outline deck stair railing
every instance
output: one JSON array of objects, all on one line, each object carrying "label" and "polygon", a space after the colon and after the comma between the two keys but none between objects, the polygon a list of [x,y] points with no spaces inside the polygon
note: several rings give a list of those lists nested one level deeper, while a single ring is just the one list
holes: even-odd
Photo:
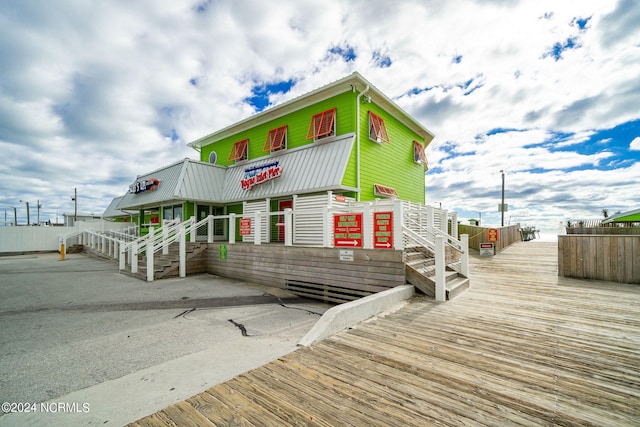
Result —
[{"label": "deck stair railing", "polygon": [[120,251],[119,268],[124,271],[129,263],[132,273],[137,273],[140,255],[146,255],[146,281],[154,281],[154,270],[155,254],[161,251],[165,255],[169,253],[169,248],[173,243],[179,242],[179,277],[186,277],[186,242],[196,242],[197,236],[202,234],[198,232],[206,227],[207,243],[214,243],[214,221],[228,221],[229,226],[230,244],[235,242],[235,214],[228,215],[210,215],[199,221],[192,217],[184,222],[176,221],[163,224],[163,227],[151,231],[148,235],[135,240],[122,246]]},{"label": "deck stair railing", "polygon": [[453,235],[448,233],[450,227],[453,233],[457,234],[457,217],[441,209],[405,202],[403,208],[403,243],[405,248],[412,247],[421,247],[434,256],[435,264],[435,296],[437,301],[445,301],[446,285],[445,271],[447,267],[465,277],[469,277],[469,264],[468,235],[462,235],[459,240]]}]

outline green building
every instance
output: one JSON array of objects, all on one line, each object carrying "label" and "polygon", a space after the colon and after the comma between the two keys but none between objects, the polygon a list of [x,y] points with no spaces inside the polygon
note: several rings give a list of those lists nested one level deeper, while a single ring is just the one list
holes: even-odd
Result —
[{"label": "green building", "polygon": [[[195,217],[199,220],[210,215],[247,214],[256,210],[274,212],[296,207],[296,203],[303,199],[317,202],[353,200],[360,201],[393,198],[424,204],[427,163],[425,149],[435,136],[359,74],[353,74],[299,97],[264,111],[188,144],[199,153],[199,160],[185,159],[157,170],[140,174],[115,207],[120,211],[137,212],[141,233],[164,220]],[[267,241],[279,241],[277,220],[267,227]],[[227,239],[227,227],[221,224],[213,231],[217,240]]]}]

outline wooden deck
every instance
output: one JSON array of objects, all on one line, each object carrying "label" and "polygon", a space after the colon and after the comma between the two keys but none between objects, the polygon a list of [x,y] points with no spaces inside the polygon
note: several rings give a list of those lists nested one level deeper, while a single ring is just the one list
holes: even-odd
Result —
[{"label": "wooden deck", "polygon": [[569,279],[557,276],[557,243],[534,242],[517,243],[494,258],[472,258],[471,270],[472,288],[455,300],[437,304],[425,298],[416,298],[402,309],[383,318],[374,319],[310,347],[301,349],[131,424],[135,426],[282,425],[398,425],[452,425],[559,425],[640,426],[640,286]]}]

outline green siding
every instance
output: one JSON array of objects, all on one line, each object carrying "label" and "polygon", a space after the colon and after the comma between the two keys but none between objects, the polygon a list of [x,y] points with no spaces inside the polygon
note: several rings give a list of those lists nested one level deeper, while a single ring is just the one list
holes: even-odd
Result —
[{"label": "green siding", "polygon": [[[374,183],[392,187],[396,190],[400,199],[424,204],[425,198],[425,173],[423,165],[415,163],[413,159],[413,141],[423,142],[420,136],[410,130],[389,114],[373,103],[362,104],[360,111],[361,121],[360,125],[361,173],[361,201],[372,200],[378,197],[374,195]],[[379,144],[369,139],[369,125],[368,114],[370,110],[383,119],[389,137],[390,143],[383,142]]]},{"label": "green siding", "polygon": [[[409,129],[375,103],[365,103],[360,106],[360,139],[361,161],[360,172],[361,200],[372,200],[378,197],[374,195],[374,184],[380,184],[395,188],[400,199],[421,203],[425,203],[425,174],[423,165],[413,162],[413,141],[423,142],[421,137]],[[304,146],[314,141],[305,139],[311,118],[315,114],[333,108],[337,108],[336,129],[338,135],[355,132],[356,125],[356,108],[357,92],[348,91],[284,116],[215,142],[201,146],[201,160],[207,162],[211,152],[216,151],[218,164],[226,166],[235,163],[227,160],[235,142],[249,138],[248,156],[250,160],[270,156],[262,150],[269,130],[288,124],[287,149]],[[369,110],[383,118],[391,143],[379,144],[368,139],[368,114]],[[356,149],[354,145],[342,182],[344,186],[357,187],[356,162]]]},{"label": "green siding", "polygon": [[288,125],[287,138],[287,148],[291,149],[313,143],[311,139],[307,140],[306,136],[311,119],[314,114],[331,109],[336,107],[336,133],[340,135],[353,131],[353,101],[355,94],[351,92],[346,92],[291,113],[287,115],[210,144],[202,147],[201,152],[201,161],[208,162],[211,151],[216,151],[217,157],[217,164],[227,166],[235,163],[227,161],[234,143],[249,138],[248,155],[249,160],[269,156],[269,153],[262,150],[270,130],[284,125]]}]

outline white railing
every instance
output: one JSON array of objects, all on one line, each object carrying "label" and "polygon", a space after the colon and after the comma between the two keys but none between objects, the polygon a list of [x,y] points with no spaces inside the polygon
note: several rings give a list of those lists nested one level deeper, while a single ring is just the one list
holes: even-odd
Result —
[{"label": "white railing", "polygon": [[446,298],[446,282],[445,271],[447,267],[447,247],[452,258],[459,258],[458,262],[448,262],[448,267],[468,278],[469,273],[469,265],[468,234],[462,234],[459,241],[456,236],[448,234],[449,222],[452,230],[457,230],[457,215],[437,208],[406,203],[403,218],[403,242],[406,247],[416,246],[424,248],[434,255],[435,263],[435,300],[444,302]]},{"label": "white railing", "polygon": [[69,245],[74,242],[87,246],[104,255],[116,259],[118,258],[119,249],[124,242],[114,237],[110,236],[105,233],[89,230],[84,230],[64,235],[59,237],[60,249],[62,260],[66,256]]},{"label": "white railing", "polygon": [[[443,209],[397,200],[378,200],[371,202],[350,202],[331,207],[300,210],[301,216],[305,222],[316,211],[317,215],[313,221],[322,227],[322,241],[317,242],[318,246],[328,247],[341,246],[333,234],[337,226],[334,222],[341,214],[361,213],[361,228],[358,232],[362,240],[355,243],[353,247],[368,249],[386,248],[396,250],[418,246],[423,247],[436,258],[436,299],[444,294],[445,271],[448,258],[459,258],[457,262],[448,262],[450,267],[464,276],[468,276],[468,235],[461,235],[459,241],[454,232],[457,228],[457,216]],[[186,240],[194,242],[205,234],[201,228],[206,227],[207,243],[214,243],[216,221],[225,221],[223,228],[230,244],[236,244],[237,219],[244,218],[240,222],[242,241],[256,245],[271,242],[272,232],[277,229],[278,238],[286,246],[292,246],[297,211],[288,208],[280,212],[263,212],[257,211],[245,214],[211,215],[198,222],[193,218],[183,222],[166,220],[160,228],[151,228],[148,235],[134,239],[128,234],[117,232],[113,233],[81,232],[66,236],[66,240],[77,237],[80,241],[105,254],[119,259],[119,267],[122,271],[129,265],[132,273],[138,272],[139,256],[146,255],[147,281],[154,280],[154,259],[157,252],[168,253],[170,244],[179,242],[180,277],[186,276]],[[389,239],[381,244],[380,232],[380,213],[391,213],[388,229]]]}]

